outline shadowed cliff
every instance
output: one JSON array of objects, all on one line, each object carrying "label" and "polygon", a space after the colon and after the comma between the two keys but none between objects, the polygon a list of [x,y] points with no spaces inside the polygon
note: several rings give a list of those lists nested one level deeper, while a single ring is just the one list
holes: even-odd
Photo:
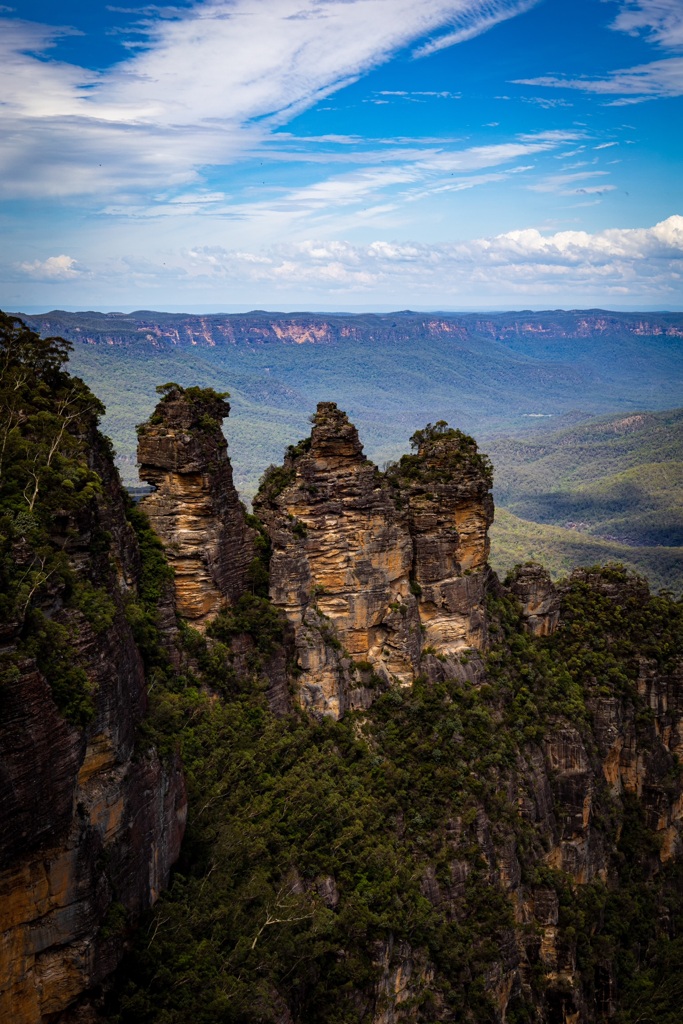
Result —
[{"label": "shadowed cliff", "polygon": [[16,321],[0,315],[0,785],[0,1018],[15,1024],[32,1024],[53,1018],[113,971],[136,920],[157,898],[178,855],[186,816],[185,786],[177,756],[161,760],[153,745],[141,745],[138,731],[148,707],[146,670],[135,628],[143,570],[140,546],[114,466],[110,446],[96,428],[102,406],[82,382],[63,371],[69,346],[57,338],[42,341]]}]

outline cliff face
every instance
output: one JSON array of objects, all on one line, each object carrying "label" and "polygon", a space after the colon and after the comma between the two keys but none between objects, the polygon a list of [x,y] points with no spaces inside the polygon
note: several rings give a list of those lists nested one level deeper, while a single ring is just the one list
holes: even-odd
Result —
[{"label": "cliff face", "polygon": [[425,645],[440,657],[454,655],[464,648],[483,648],[486,639],[484,607],[487,581],[490,573],[487,562],[490,548],[488,530],[493,520],[493,502],[490,492],[492,480],[487,460],[478,454],[474,442],[459,432],[447,429],[444,423],[416,433],[413,443],[417,454],[403,457],[389,472],[399,501],[408,507],[408,525],[413,547],[412,577],[415,591],[419,594],[419,611]]},{"label": "cliff face", "polygon": [[128,619],[140,582],[141,562],[137,539],[127,519],[124,497],[107,443],[95,428],[100,405],[81,383],[60,369],[67,352],[54,339],[45,343],[0,314],[0,423],[6,460],[0,467],[0,790],[0,1019],[17,1024],[33,1024],[54,1019],[112,971],[121,956],[124,939],[166,884],[180,848],[186,813],[185,783],[177,760],[162,763],[153,747],[139,747],[138,729],[147,709],[147,687],[142,658]]},{"label": "cliff face", "polygon": [[363,683],[373,672],[382,683],[408,684],[414,677],[421,647],[417,604],[410,588],[412,549],[405,512],[398,511],[390,489],[373,464],[364,457],[356,430],[333,402],[319,404],[311,439],[291,451],[284,467],[270,477],[253,505],[268,529],[273,549],[270,567],[270,596],[274,604],[283,609],[295,630],[300,675],[297,686],[304,708],[336,717],[370,697]]},{"label": "cliff face", "polygon": [[164,544],[167,557],[175,573],[175,593],[178,613],[200,630],[222,609],[237,599],[246,590],[248,570],[254,556],[253,533],[246,525],[244,511],[233,483],[226,443],[220,425],[229,412],[229,404],[214,392],[190,388],[186,390],[174,387],[167,392],[152,417],[139,431],[138,456],[141,477],[156,489],[140,503]]},{"label": "cliff face", "polygon": [[[70,633],[75,664],[86,674],[93,712],[85,728],[67,722],[56,705],[49,678],[31,657],[17,659],[2,688],[0,726],[3,800],[0,815],[0,928],[1,936],[0,1017],[16,1024],[34,1024],[58,1013],[109,975],[121,955],[122,941],[140,914],[156,900],[179,853],[186,813],[185,787],[179,763],[162,764],[154,750],[135,752],[136,732],[147,705],[145,671],[124,610],[126,595],[135,591],[136,540],[125,518],[120,490],[96,437],[92,437],[91,464],[105,481],[105,494],[76,520],[67,518],[60,524],[66,555],[81,579],[103,589],[111,603],[103,620],[89,621],[81,610],[64,607],[64,588],[56,587],[41,601],[41,612]],[[11,655],[20,633],[19,623],[4,629],[2,654]],[[111,539],[110,549],[99,557],[92,554],[93,540],[105,532]]]},{"label": "cliff face", "polygon": [[310,439],[290,449],[284,466],[267,474],[254,506],[271,536],[270,596],[274,604],[284,610],[295,631],[300,676],[296,682],[303,707],[338,718],[346,709],[368,704],[373,686],[408,685],[423,671],[430,671],[429,659],[457,659],[465,649],[482,647],[485,635],[483,604],[487,577],[488,529],[493,513],[489,478],[474,446],[470,450],[456,431],[424,436],[415,456],[406,456],[387,478],[364,455],[355,428],[334,403],[319,403]]},{"label": "cliff face", "polygon": [[508,583],[510,591],[520,602],[525,626],[529,633],[536,636],[550,636],[558,626],[560,614],[560,595],[552,583],[549,572],[537,564],[517,567]]},{"label": "cliff face", "polygon": [[422,314],[406,311],[385,315],[280,314],[257,311],[246,314],[195,316],[146,312],[98,314],[71,314],[60,311],[25,317],[33,327],[44,334],[57,333],[74,341],[118,346],[137,345],[144,342],[154,347],[185,346],[265,345],[281,343],[318,345],[360,340],[366,343],[401,343],[443,337],[461,340],[470,337],[483,337],[508,342],[518,339],[616,337],[621,335],[682,337],[683,329],[680,314],[631,314],[594,310],[590,311],[556,311],[495,314],[483,319],[479,314],[444,315]]}]

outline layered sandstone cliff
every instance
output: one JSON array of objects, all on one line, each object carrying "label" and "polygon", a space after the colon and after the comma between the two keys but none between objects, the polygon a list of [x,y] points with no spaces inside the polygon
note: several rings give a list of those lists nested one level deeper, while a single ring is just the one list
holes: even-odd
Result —
[{"label": "layered sandstone cliff", "polygon": [[333,402],[319,403],[310,438],[289,450],[283,467],[268,471],[254,505],[271,538],[270,595],[274,604],[284,610],[295,631],[299,670],[297,685],[302,705],[316,713],[337,716],[372,699],[369,686],[408,685],[427,667],[429,656],[457,660],[464,650],[482,647],[485,637],[483,602],[488,571],[488,527],[493,517],[489,475],[472,441],[454,430],[427,431],[414,456],[406,456],[387,477],[365,457],[355,428]]},{"label": "layered sandstone cliff", "polygon": [[557,627],[560,616],[560,594],[552,582],[548,571],[538,564],[534,563],[517,567],[508,581],[509,590],[520,602],[525,625],[529,633],[536,636],[549,636]]},{"label": "layered sandstone cliff", "polygon": [[[179,762],[162,763],[154,749],[138,747],[137,730],[147,708],[147,688],[142,659],[126,615],[126,603],[135,596],[141,566],[136,538],[127,521],[120,484],[102,439],[94,430],[88,440],[90,467],[103,483],[100,495],[75,517],[67,513],[54,519],[52,542],[62,550],[72,574],[68,585],[58,580],[38,599],[39,612],[67,635],[74,667],[84,672],[92,711],[85,722],[67,720],[56,704],[56,677],[28,654],[19,655],[22,621],[5,622],[0,639],[0,667],[5,667],[0,697],[0,777],[3,795],[0,812],[0,1019],[15,1024],[33,1024],[54,1019],[112,972],[121,955],[123,943],[143,911],[152,905],[165,885],[180,849],[186,814],[186,791]],[[81,610],[68,598],[75,578],[93,600]],[[19,541],[14,556],[31,568],[35,554]]]},{"label": "layered sandstone cliff", "polygon": [[170,386],[149,421],[139,428],[138,457],[141,478],[155,488],[140,504],[164,544],[167,557],[175,573],[175,593],[178,613],[200,630],[221,610],[236,600],[246,590],[248,569],[254,557],[253,532],[247,527],[244,511],[233,483],[232,472],[221,424],[231,408],[222,397],[211,390]]}]

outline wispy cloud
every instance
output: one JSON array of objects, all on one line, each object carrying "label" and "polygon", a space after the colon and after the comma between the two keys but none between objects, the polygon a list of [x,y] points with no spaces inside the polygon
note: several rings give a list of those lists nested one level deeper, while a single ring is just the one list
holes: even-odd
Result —
[{"label": "wispy cloud", "polygon": [[651,99],[683,95],[683,57],[673,57],[629,68],[616,70],[608,75],[600,78],[584,78],[574,79],[550,75],[536,78],[516,80],[516,84],[570,89],[607,96],[616,95],[621,97],[608,105],[615,106],[641,102]]},{"label": "wispy cloud", "polygon": [[117,194],[152,188],[162,182],[180,184],[200,180],[203,167],[229,165],[266,139],[290,118],[389,59],[395,52],[448,26],[465,24],[472,35],[490,29],[492,13],[510,18],[530,5],[524,0],[393,0],[387,17],[387,0],[205,0],[186,9],[149,5],[136,29],[143,33],[144,48],[100,74],[43,56],[65,30],[4,18],[0,35],[0,95],[5,125],[0,151],[0,190],[5,197]]},{"label": "wispy cloud", "polygon": [[220,193],[184,190],[173,198],[170,192],[158,194],[143,204],[108,205],[103,212],[109,215],[148,218],[208,214],[214,220],[221,218],[255,226],[269,225],[274,232],[296,230],[300,227],[322,231],[345,230],[361,215],[364,220],[394,211],[401,205],[439,194],[469,190],[533,170],[533,164],[519,164],[518,160],[549,152],[577,138],[577,132],[550,131],[522,136],[511,142],[463,148],[441,146],[428,149],[383,151],[383,159],[372,165],[333,175],[305,186],[281,190],[266,198],[236,199]]},{"label": "wispy cloud", "polygon": [[565,196],[590,193],[597,194],[613,190],[617,187],[611,184],[591,185],[581,184],[591,178],[608,176],[609,172],[600,170],[582,170],[574,173],[553,175],[547,177],[527,186],[531,191],[551,193]]},{"label": "wispy cloud", "polygon": [[[673,55],[662,59],[631,67],[618,69],[602,76],[572,78],[559,75],[549,75],[528,79],[516,79],[516,84],[570,89],[607,96],[614,95],[620,97],[606,104],[610,106],[632,105],[654,99],[683,95],[683,58]],[[621,5],[621,9],[610,27],[614,30],[634,35],[644,34],[648,42],[675,53],[683,48],[683,3],[679,0],[625,0]]]},{"label": "wispy cloud", "polygon": [[460,10],[453,16],[450,31],[427,42],[415,49],[413,56],[419,58],[427,56],[444,49],[471,39],[507,20],[529,10],[539,2],[539,0],[490,0],[475,10],[465,4],[460,5]]}]

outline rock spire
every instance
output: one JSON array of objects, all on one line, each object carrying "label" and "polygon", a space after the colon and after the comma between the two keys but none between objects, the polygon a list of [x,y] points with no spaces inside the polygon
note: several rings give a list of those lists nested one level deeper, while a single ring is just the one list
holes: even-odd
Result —
[{"label": "rock spire", "polygon": [[201,629],[225,606],[235,602],[247,587],[248,568],[254,556],[253,533],[246,524],[245,513],[233,483],[232,472],[221,424],[231,408],[225,398],[211,389],[182,388],[177,385],[167,385],[161,389],[163,396],[150,419],[139,428],[138,455],[141,478],[154,487],[154,492],[142,500],[141,505],[164,545],[168,559],[174,570],[177,610],[192,625]]},{"label": "rock spire", "polygon": [[489,468],[470,437],[441,426],[417,442],[417,454],[405,457],[385,475],[365,457],[355,428],[333,402],[319,403],[310,438],[289,449],[283,466],[266,471],[254,507],[270,534],[272,545],[270,600],[283,609],[294,628],[300,674],[297,684],[300,703],[314,713],[338,717],[349,707],[362,706],[372,699],[372,688],[410,684],[421,673],[443,673],[450,658],[452,672],[460,672],[460,655],[466,649],[482,647],[485,636],[483,602],[488,570],[488,527],[493,517]]}]

